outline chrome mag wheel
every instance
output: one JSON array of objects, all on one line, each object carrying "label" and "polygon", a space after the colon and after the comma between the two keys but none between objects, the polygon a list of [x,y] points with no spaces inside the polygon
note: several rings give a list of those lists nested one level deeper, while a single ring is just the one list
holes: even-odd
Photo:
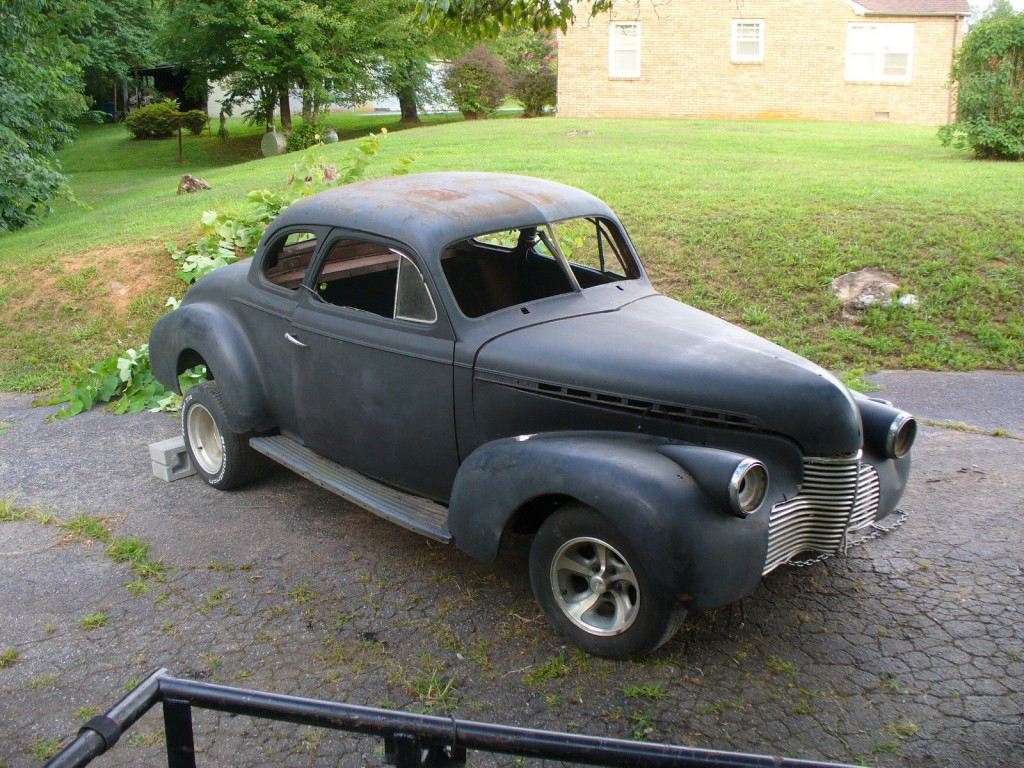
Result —
[{"label": "chrome mag wheel", "polygon": [[640,590],[637,577],[632,568],[620,552],[606,542],[593,537],[578,537],[565,542],[555,553],[550,566],[550,584],[556,605],[572,623],[587,633],[598,636],[612,636],[625,632],[637,618],[640,602]]},{"label": "chrome mag wheel", "polygon": [[224,456],[223,438],[215,420],[213,416],[205,406],[199,403],[192,403],[187,415],[187,434],[193,457],[207,475],[217,475],[221,468]]}]

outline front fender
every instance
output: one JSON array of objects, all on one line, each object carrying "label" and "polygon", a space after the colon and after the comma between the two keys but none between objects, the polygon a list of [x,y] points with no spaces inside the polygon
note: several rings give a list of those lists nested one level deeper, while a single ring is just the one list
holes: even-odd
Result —
[{"label": "front fender", "polygon": [[150,358],[155,377],[166,387],[180,394],[179,375],[183,356],[190,350],[199,355],[206,363],[211,375],[218,382],[229,426],[234,432],[243,433],[270,428],[271,415],[265,396],[265,384],[251,343],[236,320],[217,306],[204,302],[185,304],[161,318],[154,327],[150,336]]},{"label": "front fender", "polygon": [[496,557],[502,534],[516,511],[533,499],[549,495],[569,496],[597,510],[640,554],[644,569],[681,603],[696,608],[707,608],[731,602],[751,593],[758,584],[767,548],[767,514],[755,514],[745,520],[726,513],[679,464],[657,450],[671,442],[658,437],[598,432],[566,432],[496,440],[477,448],[463,463],[456,478],[450,502],[448,526],[458,547],[473,557],[490,561]]}]

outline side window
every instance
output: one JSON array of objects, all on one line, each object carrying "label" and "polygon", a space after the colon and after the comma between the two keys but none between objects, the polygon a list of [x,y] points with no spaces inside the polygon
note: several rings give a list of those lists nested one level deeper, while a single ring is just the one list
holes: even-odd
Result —
[{"label": "side window", "polygon": [[415,264],[407,257],[383,244],[351,239],[342,239],[333,244],[317,277],[315,290],[320,299],[329,304],[368,312],[382,317],[402,319],[428,323],[436,321],[436,312],[423,278]]},{"label": "side window", "polygon": [[317,246],[317,239],[315,233],[301,231],[291,233],[273,244],[264,259],[262,269],[264,278],[271,283],[292,290],[297,290],[305,276]]}]

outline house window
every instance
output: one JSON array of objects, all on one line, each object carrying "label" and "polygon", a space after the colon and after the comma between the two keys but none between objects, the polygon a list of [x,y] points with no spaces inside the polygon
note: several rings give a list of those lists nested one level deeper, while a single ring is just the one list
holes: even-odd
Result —
[{"label": "house window", "polygon": [[636,22],[611,22],[609,29],[609,78],[640,78],[640,24]]},{"label": "house window", "polygon": [[911,23],[883,23],[879,24],[849,23],[847,38],[845,79],[850,82],[884,82],[907,83],[911,80],[915,25]]},{"label": "house window", "polygon": [[759,63],[764,61],[764,20],[733,20],[732,25],[731,52],[731,60],[735,63]]}]

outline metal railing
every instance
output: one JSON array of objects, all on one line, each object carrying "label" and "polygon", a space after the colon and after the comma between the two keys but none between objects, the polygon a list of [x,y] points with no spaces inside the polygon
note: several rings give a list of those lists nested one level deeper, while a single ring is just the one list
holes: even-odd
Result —
[{"label": "metal railing", "polygon": [[835,766],[839,764],[623,740],[498,725],[268,693],[177,678],[159,668],[105,714],[92,718],[82,727],[74,740],[47,764],[47,768],[78,768],[114,747],[122,734],[156,704],[162,704],[168,768],[196,768],[192,717],[192,707],[384,738],[385,761],[400,768],[465,766],[469,750],[600,766],[695,766],[733,768]]}]

